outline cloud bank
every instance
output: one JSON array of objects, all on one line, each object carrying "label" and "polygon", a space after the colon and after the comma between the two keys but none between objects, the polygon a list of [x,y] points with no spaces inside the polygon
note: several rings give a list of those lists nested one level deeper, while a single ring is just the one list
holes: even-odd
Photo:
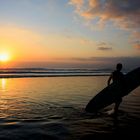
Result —
[{"label": "cloud bank", "polygon": [[124,69],[133,69],[137,67],[139,67],[140,57],[90,57],[86,58],[72,58],[69,60],[75,61],[80,64],[81,64],[81,66],[93,68],[113,68],[115,67],[117,63],[122,63],[124,67]]}]

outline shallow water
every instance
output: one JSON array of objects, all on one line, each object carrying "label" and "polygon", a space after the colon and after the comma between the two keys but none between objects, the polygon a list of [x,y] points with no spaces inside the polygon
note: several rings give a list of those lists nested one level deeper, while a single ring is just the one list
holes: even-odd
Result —
[{"label": "shallow water", "polygon": [[117,118],[107,114],[107,111],[111,109],[114,106],[112,105],[104,109],[96,115],[90,114],[85,112],[84,109],[89,100],[99,92],[103,88],[106,86],[108,77],[106,76],[94,76],[88,77],[54,77],[32,78],[18,78],[0,79],[0,139],[11,139],[18,140],[16,139],[37,140],[35,139],[44,140],[44,139],[51,140],[68,140],[75,139],[73,140],[86,139],[106,138],[111,137],[118,138],[123,135],[131,136],[135,137],[140,135],[140,86],[136,89],[130,94],[124,98],[122,103],[120,107],[119,113]]}]

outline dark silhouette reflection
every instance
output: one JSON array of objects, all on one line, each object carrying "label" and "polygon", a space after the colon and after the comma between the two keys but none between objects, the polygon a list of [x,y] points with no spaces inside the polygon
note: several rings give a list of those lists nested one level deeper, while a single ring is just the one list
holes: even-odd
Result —
[{"label": "dark silhouette reflection", "polygon": [[[122,72],[121,73],[122,68],[122,64],[120,63],[119,62],[116,66],[116,70],[114,71],[113,71],[108,80],[108,85],[110,85],[112,79],[113,82],[117,82],[121,85],[123,85],[123,80],[124,76]],[[114,115],[117,115],[119,106],[120,106],[121,101],[122,103],[122,98],[120,97],[118,97],[115,102],[114,111]]]}]

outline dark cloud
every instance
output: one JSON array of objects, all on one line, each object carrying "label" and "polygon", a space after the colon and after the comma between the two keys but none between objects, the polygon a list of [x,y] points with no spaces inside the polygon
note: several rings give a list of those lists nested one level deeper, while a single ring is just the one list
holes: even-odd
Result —
[{"label": "dark cloud", "polygon": [[109,46],[112,45],[111,43],[101,42],[97,44],[98,48],[96,49],[104,51],[112,50],[112,47]]},{"label": "dark cloud", "polygon": [[106,47],[102,46],[97,48],[99,49],[97,50],[109,51],[107,50],[112,50],[112,48],[110,47]]},{"label": "dark cloud", "polygon": [[68,59],[73,63],[73,62],[77,62],[75,63],[80,65],[79,66],[89,67],[98,68],[114,68],[117,63],[122,63],[124,67],[124,69],[132,69],[138,67],[140,67],[140,57],[90,57],[86,58],[72,58]]}]

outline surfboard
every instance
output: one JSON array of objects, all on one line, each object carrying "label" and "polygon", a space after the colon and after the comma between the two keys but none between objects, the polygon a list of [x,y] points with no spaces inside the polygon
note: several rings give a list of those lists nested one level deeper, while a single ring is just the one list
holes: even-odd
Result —
[{"label": "surfboard", "polygon": [[115,100],[121,97],[123,97],[127,95],[136,88],[140,85],[140,67],[137,68],[131,71],[124,75],[123,84],[118,83],[114,82],[108,86],[106,87],[93,97],[88,103],[85,108],[85,111],[88,112],[93,113],[97,112],[102,109],[110,105],[115,102]]}]

